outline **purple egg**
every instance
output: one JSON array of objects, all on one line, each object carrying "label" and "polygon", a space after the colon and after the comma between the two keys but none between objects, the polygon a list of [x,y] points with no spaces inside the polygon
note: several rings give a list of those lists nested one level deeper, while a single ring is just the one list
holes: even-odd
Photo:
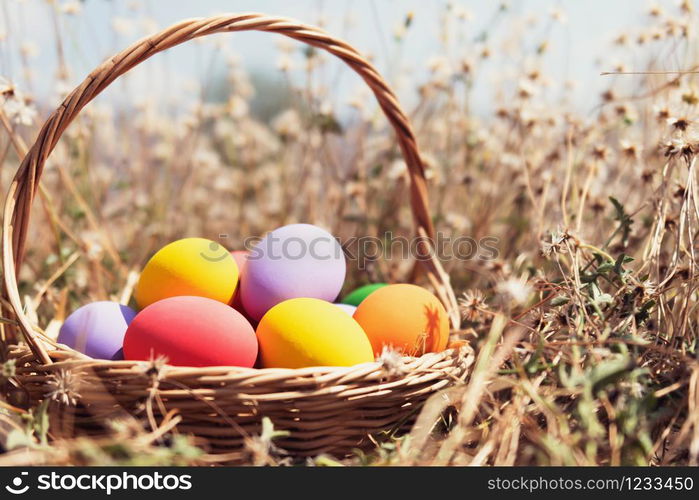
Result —
[{"label": "purple egg", "polygon": [[352,305],[340,303],[336,303],[333,305],[335,305],[351,316],[353,316],[355,311],[356,311],[357,307]]},{"label": "purple egg", "polygon": [[245,311],[254,319],[259,321],[268,309],[285,300],[302,297],[316,298],[332,302],[338,295],[343,285],[346,271],[346,262],[342,248],[336,239],[328,232],[318,227],[308,224],[291,224],[277,229],[269,233],[251,250],[241,277],[241,297]]},{"label": "purple egg", "polygon": [[68,346],[93,358],[110,360],[115,358],[122,347],[125,333],[129,324],[136,315],[135,311],[129,307],[114,302],[104,301],[99,301],[82,306],[68,316],[60,330],[57,341]]}]

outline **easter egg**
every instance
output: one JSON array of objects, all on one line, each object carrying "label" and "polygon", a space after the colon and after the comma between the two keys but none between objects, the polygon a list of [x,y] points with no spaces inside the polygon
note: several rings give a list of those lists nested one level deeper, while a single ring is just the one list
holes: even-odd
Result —
[{"label": "easter egg", "polygon": [[125,360],[148,360],[160,356],[166,356],[170,365],[199,367],[204,366],[231,366],[252,367],[255,362],[258,350],[258,345],[253,328],[240,313],[222,302],[203,297],[193,296],[179,296],[163,299],[148,306],[136,315],[126,332],[123,349]]},{"label": "easter egg", "polygon": [[232,305],[235,309],[244,314],[244,310],[242,302],[240,295],[240,277],[242,276],[243,270],[245,266],[249,252],[244,250],[239,250],[230,252],[235,261],[236,262],[239,274],[239,283],[235,291],[234,296],[232,301]]},{"label": "easter egg", "polygon": [[243,250],[237,250],[235,251],[230,251],[231,255],[234,259],[238,267],[239,272],[241,272],[245,265],[248,256],[250,252]]},{"label": "easter egg", "polygon": [[357,322],[334,304],[314,298],[295,298],[277,304],[266,313],[258,325],[256,332],[259,340],[261,364],[263,367],[298,368],[313,366],[349,366],[374,360],[371,344]]},{"label": "easter egg", "polygon": [[57,341],[89,356],[98,359],[112,359],[122,347],[124,336],[128,326],[136,314],[134,310],[127,306],[108,301],[100,301],[84,305],[70,314],[60,329]]},{"label": "easter egg", "polygon": [[141,274],[134,291],[135,300],[141,309],[157,301],[173,296],[199,296],[208,298],[227,304],[231,302],[237,285],[239,272],[236,262],[229,252],[216,242],[201,238],[185,238],[173,242],[163,247],[148,261]]},{"label": "easter egg", "polygon": [[335,238],[325,230],[309,224],[291,224],[270,232],[252,249],[248,257],[241,280],[241,298],[245,310],[253,319],[258,320],[273,306],[288,299],[304,297],[320,299],[330,302],[334,301],[342,288],[346,271],[346,263],[342,248]]},{"label": "easter egg", "polygon": [[446,311],[437,297],[424,288],[409,284],[391,284],[376,290],[360,303],[353,317],[362,327],[371,342],[375,354],[379,355],[385,345],[400,351],[406,355],[419,356],[427,352],[437,352],[446,349],[449,333],[449,321]]},{"label": "easter egg", "polygon": [[352,305],[341,303],[335,303],[334,305],[341,309],[343,311],[347,313],[348,315],[353,316],[354,312],[356,311],[356,307]]},{"label": "easter egg", "polygon": [[360,287],[354,290],[347,295],[342,299],[342,303],[349,304],[354,306],[358,306],[368,295],[382,287],[387,285],[384,283],[376,283],[372,284],[368,284]]}]

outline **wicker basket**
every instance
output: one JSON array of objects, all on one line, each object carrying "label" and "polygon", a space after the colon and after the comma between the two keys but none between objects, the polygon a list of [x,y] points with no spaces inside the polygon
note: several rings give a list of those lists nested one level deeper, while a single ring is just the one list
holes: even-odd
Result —
[{"label": "wicker basket", "polygon": [[[17,342],[16,333],[5,327],[3,337],[4,357],[16,360],[15,382],[28,394],[30,404],[49,398],[52,436],[65,437],[104,431],[105,423],[117,418],[135,418],[154,428],[177,415],[176,432],[196,435],[211,452],[225,453],[228,461],[243,449],[245,438],[259,433],[262,417],[269,417],[276,428],[289,431],[289,436],[274,442],[292,455],[305,456],[323,453],[343,455],[367,442],[368,434],[409,425],[420,405],[432,394],[465,377],[472,358],[466,350],[453,350],[385,363],[376,362],[344,368],[328,367],[297,369],[246,369],[235,367],[184,368],[145,362],[95,360],[49,341],[24,313],[18,289],[16,270],[21,266],[31,207],[45,163],[64,131],[85,105],[121,75],[158,52],[198,37],[223,32],[254,30],[278,33],[330,52],[351,67],[371,89],[396,133],[409,171],[412,210],[418,235],[432,236],[433,230],[428,210],[425,176],[413,131],[394,94],[372,65],[350,46],[315,27],[305,26],[295,21],[258,14],[233,14],[184,21],[138,42],[100,65],[72,92],[46,122],[15,176],[6,199],[3,224],[3,258],[4,294],[23,335],[24,343]],[[455,299],[447,277],[435,259],[419,262],[450,312],[454,312]],[[60,377],[70,377],[75,387],[71,397],[51,395]],[[424,238],[420,245],[430,245]]]}]

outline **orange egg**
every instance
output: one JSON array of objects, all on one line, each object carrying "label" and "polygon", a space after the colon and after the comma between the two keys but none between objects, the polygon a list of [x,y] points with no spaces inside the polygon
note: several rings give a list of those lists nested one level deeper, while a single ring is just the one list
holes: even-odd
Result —
[{"label": "orange egg", "polygon": [[446,311],[437,297],[425,289],[411,284],[396,284],[383,287],[375,291],[360,303],[353,317],[362,326],[370,341],[375,354],[379,355],[385,345],[401,351],[406,355],[419,356],[427,352],[437,352],[446,349],[449,333],[449,321]]}]

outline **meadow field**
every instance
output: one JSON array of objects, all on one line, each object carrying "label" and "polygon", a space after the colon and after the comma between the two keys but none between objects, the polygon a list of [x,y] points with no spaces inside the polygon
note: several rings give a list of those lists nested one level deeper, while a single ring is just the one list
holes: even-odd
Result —
[{"label": "meadow field", "polygon": [[[472,347],[476,359],[466,380],[429,399],[409,432],[374,436],[375,445],[343,459],[323,455],[305,460],[310,465],[699,465],[699,248],[699,196],[696,159],[699,152],[699,67],[697,15],[692,1],[637,5],[640,23],[614,34],[586,82],[565,81],[550,76],[548,32],[577,22],[561,6],[523,17],[510,5],[490,2],[485,30],[474,30],[468,4],[440,3],[438,17],[444,22],[431,57],[411,61],[404,40],[428,35],[412,31],[423,12],[405,10],[397,25],[384,27],[394,63],[384,74],[405,106],[421,149],[429,187],[431,215],[437,232],[450,241],[466,236],[467,248],[439,256],[459,304],[460,323],[451,342]],[[328,54],[267,34],[274,53],[266,72],[253,71],[236,55],[235,34],[201,39],[187,52],[158,56],[116,82],[69,126],[46,166],[36,197],[19,284],[25,311],[53,339],[66,316],[83,302],[110,299],[128,303],[140,268],[156,248],[187,235],[207,236],[231,250],[241,249],[247,239],[293,221],[322,225],[341,239],[377,237],[349,263],[348,288],[367,282],[405,282],[414,263],[381,246],[387,236],[413,237],[407,170],[392,129],[362,82],[337,84],[341,69]],[[152,4],[132,1],[130,18],[115,18],[101,57],[74,58],[79,38],[71,31],[92,1],[3,0],[0,13],[6,19],[0,37],[0,191],[4,198],[13,175],[48,115],[100,60],[157,28],[147,21]],[[93,439],[53,440],[45,405],[27,406],[20,387],[13,383],[14,363],[3,363],[0,409],[1,464],[207,464],[215,461],[204,443],[182,434],[164,440],[159,433],[115,422],[112,433]],[[246,442],[249,465],[292,463],[275,442],[273,427]],[[40,11],[52,41],[37,48],[26,31],[9,20]],[[180,58],[195,56],[208,79],[177,85],[168,82]],[[49,399],[69,401],[74,397],[70,376],[57,377]],[[350,23],[342,38],[353,42]],[[591,80],[602,88],[590,96]],[[302,20],[323,25],[323,17]],[[9,314],[1,328],[13,326]],[[382,361],[390,367],[391,352]]]}]

